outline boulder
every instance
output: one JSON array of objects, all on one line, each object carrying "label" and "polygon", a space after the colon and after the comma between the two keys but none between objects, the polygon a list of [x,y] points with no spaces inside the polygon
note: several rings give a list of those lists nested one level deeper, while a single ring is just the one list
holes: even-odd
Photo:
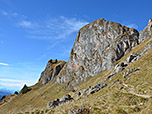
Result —
[{"label": "boulder", "polygon": [[54,108],[59,105],[59,99],[55,100],[49,103],[49,107],[52,108]]},{"label": "boulder", "polygon": [[108,85],[104,83],[102,84],[99,83],[97,84],[94,86],[93,86],[86,91],[86,95],[92,94],[98,91],[107,86]]},{"label": "boulder", "polygon": [[118,60],[124,56],[126,54],[134,47],[139,44],[138,43],[138,38],[139,34],[137,30],[123,26],[118,23],[110,22],[112,21],[107,21],[103,19],[100,19],[88,24],[80,29],[77,35],[73,48],[72,48],[69,60],[59,74],[56,80],[56,82],[61,83],[70,82],[68,81],[73,81],[71,84],[75,85],[82,81],[84,81],[90,76],[95,76],[99,73],[106,70],[109,70],[114,67],[114,62]]},{"label": "boulder", "polygon": [[115,67],[115,68],[112,72],[113,75],[117,73],[122,71],[124,68],[128,66],[128,62],[126,61],[125,61],[118,63]]},{"label": "boulder", "polygon": [[88,92],[88,89],[84,89],[80,91],[77,93],[77,95],[78,97],[82,95],[83,95],[83,92],[84,94],[87,90]]},{"label": "boulder", "polygon": [[58,101],[62,102],[65,102],[73,100],[73,99],[69,94],[64,96]]},{"label": "boulder", "polygon": [[127,62],[131,63],[132,62],[136,61],[138,58],[138,56],[141,56],[139,54],[134,53],[130,54],[127,58]]},{"label": "boulder", "polygon": [[69,94],[67,95],[66,95],[59,99],[53,101],[49,103],[49,107],[52,108],[54,108],[60,104],[65,103],[69,101],[73,101],[74,100]]}]

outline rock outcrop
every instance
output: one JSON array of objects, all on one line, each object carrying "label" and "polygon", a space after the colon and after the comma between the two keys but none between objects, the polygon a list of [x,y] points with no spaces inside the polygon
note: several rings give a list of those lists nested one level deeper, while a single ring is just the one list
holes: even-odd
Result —
[{"label": "rock outcrop", "polygon": [[77,95],[79,97],[84,94],[85,95],[93,94],[93,93],[97,92],[102,89],[106,87],[108,85],[104,83],[99,83],[95,85],[91,87],[91,85],[88,89],[84,89],[78,92]]},{"label": "rock outcrop", "polygon": [[69,94],[67,95],[66,95],[59,99],[57,99],[49,103],[49,107],[51,108],[55,108],[57,106],[61,104],[63,104],[69,101],[70,101],[70,102],[74,100]]},{"label": "rock outcrop", "polygon": [[19,93],[20,94],[24,94],[32,90],[31,89],[30,87],[29,87],[25,84],[24,86]]},{"label": "rock outcrop", "polygon": [[67,62],[64,61],[52,60],[53,59],[49,60],[45,69],[41,74],[41,76],[39,80],[40,82],[41,80],[43,85],[47,83],[49,81],[54,79],[59,73],[65,64]]},{"label": "rock outcrop", "polygon": [[[140,54],[132,53],[129,55],[125,61],[122,61],[115,66],[114,69],[111,74],[107,76],[104,80],[105,83],[107,80],[108,80],[117,73],[122,71],[123,70],[129,65],[142,58],[145,54],[145,53],[149,51],[149,49],[151,49],[152,48],[152,44],[150,43],[151,44],[147,44],[144,48],[143,50],[139,50],[142,52]],[[126,76],[125,75],[122,77],[126,78],[127,75],[128,77],[129,73],[135,72],[136,71],[141,69],[139,68],[134,68],[129,70],[131,71],[127,73],[126,72]]]},{"label": "rock outcrop", "polygon": [[146,39],[152,36],[152,19],[149,19],[148,25],[140,32],[139,39],[140,44],[142,42]]},{"label": "rock outcrop", "polygon": [[102,71],[109,70],[114,67],[114,62],[118,60],[131,50],[131,49],[137,45],[138,45],[138,42],[139,34],[137,30],[123,26],[118,23],[116,23],[109,21],[105,21],[104,19],[100,19],[88,24],[79,30],[73,47],[71,53],[69,60],[62,70],[59,74],[56,80],[57,83],[64,83],[69,81],[73,81],[72,84],[76,84],[80,82],[80,81],[84,81],[90,76],[94,76],[98,74],[98,73]]}]

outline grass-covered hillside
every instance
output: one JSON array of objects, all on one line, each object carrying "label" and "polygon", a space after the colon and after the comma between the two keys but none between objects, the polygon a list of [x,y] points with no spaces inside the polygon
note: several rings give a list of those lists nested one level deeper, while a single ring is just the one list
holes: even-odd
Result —
[{"label": "grass-covered hillside", "polygon": [[[113,69],[108,72],[103,72],[98,75],[94,77],[90,77],[86,82],[82,82],[78,85],[75,86],[75,90],[68,84],[58,84],[50,82],[43,86],[40,82],[33,86],[28,88],[32,90],[24,94],[19,94],[14,97],[1,105],[0,106],[0,114],[57,114],[67,114],[71,109],[75,109],[81,106],[85,106],[85,111],[80,113],[88,114],[86,113],[95,114],[152,114],[152,48],[150,48],[144,55],[143,57],[127,66],[124,70],[113,75],[110,79],[105,82],[108,86],[107,86],[95,93],[87,95],[84,94],[78,97],[77,93],[82,90],[87,89],[92,86],[96,85],[98,83],[103,83],[103,80],[111,73]],[[49,108],[48,103],[56,99],[60,98],[66,94],[70,94],[75,101],[65,103],[55,107],[56,108]],[[125,60],[132,52],[139,54],[146,48],[148,44],[152,44],[152,38],[149,38],[142,43],[134,48],[131,52],[126,55],[121,59],[114,64],[120,63],[120,62]],[[133,72],[129,72],[125,79],[123,74],[132,69],[136,69],[134,68],[139,68],[139,70]],[[116,80],[118,80],[115,84],[109,84]]]}]

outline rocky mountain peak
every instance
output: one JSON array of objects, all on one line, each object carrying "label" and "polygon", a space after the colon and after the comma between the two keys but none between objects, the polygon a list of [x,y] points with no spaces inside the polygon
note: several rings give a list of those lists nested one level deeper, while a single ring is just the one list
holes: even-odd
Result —
[{"label": "rocky mountain peak", "polygon": [[78,33],[77,34],[75,42],[73,47],[71,51],[71,54],[69,60],[59,74],[57,79],[56,82],[61,83],[67,82],[73,80],[75,80],[71,83],[76,84],[80,82],[80,81],[84,81],[90,76],[94,76],[98,74],[100,72],[107,70],[109,70],[114,67],[114,62],[118,60],[131,50],[134,47],[138,44],[138,38],[139,34],[137,30],[121,25],[121,24],[110,21],[106,21],[105,19],[100,19],[88,24],[80,29]]},{"label": "rocky mountain peak", "polygon": [[152,19],[149,19],[148,25],[141,31],[139,37],[139,41],[140,43],[143,42],[143,41],[151,36],[152,36]]},{"label": "rocky mountain peak", "polygon": [[[148,24],[143,31],[140,32],[140,37],[137,30],[133,29],[111,21],[107,21],[103,19],[99,19],[81,28],[78,33],[73,47],[71,51],[70,57],[68,62],[50,59],[47,63],[47,65],[42,73],[38,83],[32,86],[27,86],[26,83],[19,93],[15,92],[14,94],[3,96],[0,100],[0,113],[5,114],[28,113],[36,114],[39,113],[62,113],[75,114],[82,113],[86,114],[95,113],[116,113],[114,114],[122,113],[128,114],[132,113],[137,114],[142,113],[147,114],[152,114],[152,95],[151,86],[152,74],[151,70],[152,60],[151,58],[152,54],[152,19],[149,20]],[[98,76],[93,78],[88,79],[87,82],[80,83],[81,81],[85,81],[89,76]],[[54,82],[60,83],[66,83],[64,84],[57,84]],[[103,71],[106,71],[100,74],[98,74]],[[108,104],[105,108],[105,103]],[[142,44],[139,44],[141,40]],[[52,83],[48,83],[50,80]],[[111,70],[110,72],[105,72]],[[44,85],[42,88],[42,84]],[[85,101],[85,103],[81,104]]]},{"label": "rocky mountain peak", "polygon": [[148,24],[148,25],[151,24],[152,24],[152,19],[150,17]]},{"label": "rocky mountain peak", "polygon": [[60,61],[56,59],[57,60],[51,60],[53,59],[49,60],[45,69],[41,74],[41,76],[39,80],[40,82],[41,80],[43,85],[47,83],[49,81],[54,79],[59,73],[61,69],[62,69],[66,62],[64,61]]}]

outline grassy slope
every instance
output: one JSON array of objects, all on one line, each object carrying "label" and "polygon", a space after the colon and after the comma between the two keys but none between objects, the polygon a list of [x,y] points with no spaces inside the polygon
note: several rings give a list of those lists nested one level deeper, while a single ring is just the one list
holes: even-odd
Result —
[{"label": "grassy slope", "polygon": [[[83,96],[79,98],[75,95],[69,90],[65,90],[63,85],[49,83],[44,86],[40,88],[35,88],[40,85],[38,84],[34,86],[33,85],[33,90],[23,95],[20,95],[11,100],[10,102],[0,107],[0,113],[3,114],[10,113],[25,112],[31,112],[37,109],[42,111],[43,109],[48,108],[48,103],[53,100],[57,98],[61,98],[65,94],[69,93],[73,96],[76,101],[71,103],[67,103],[63,105],[61,105],[51,110],[57,114],[66,114],[70,109],[84,105],[90,109],[93,114],[140,114],[138,113],[145,114],[152,114],[152,98],[144,98],[136,95],[131,92],[132,91],[137,94],[144,95],[152,95],[152,49],[150,49],[145,55],[144,57],[125,68],[122,72],[117,73],[116,75],[112,77],[112,81],[119,79],[120,81],[113,85],[106,87],[98,92],[95,93],[88,96]],[[107,72],[104,72],[95,77],[91,77],[88,81],[84,82],[77,86],[79,87],[77,91],[81,90],[90,86],[97,84],[98,82],[102,83],[103,80],[111,71]],[[133,52],[139,53],[141,49],[143,49],[147,43],[148,43],[152,42],[152,38],[149,38],[132,50],[129,54],[125,56],[120,60],[117,63],[121,61],[125,60],[128,55]],[[140,71],[135,72],[128,76],[129,79],[127,80],[123,78],[123,72],[127,69],[135,68],[139,67],[140,65],[141,67]],[[106,83],[110,83],[109,81]]]},{"label": "grassy slope", "polygon": [[[150,49],[145,55],[144,57],[125,68],[123,71],[118,73],[113,77],[112,78],[111,82],[117,79],[121,80],[120,81],[113,85],[105,88],[98,92],[94,94],[90,95],[86,97],[83,97],[79,99],[75,102],[66,104],[55,108],[56,113],[67,113],[71,108],[75,107],[79,107],[80,105],[84,105],[91,109],[92,114],[152,114],[152,98],[146,98],[138,96],[138,94],[143,95],[152,95],[152,49]],[[150,39],[144,40],[146,41],[139,45],[127,55],[122,58],[119,62],[125,60],[129,54],[133,52],[138,53],[140,53],[140,50],[144,48],[148,43],[152,43],[152,38],[148,38]],[[89,80],[85,83],[83,83],[81,88],[88,88],[88,85],[92,85],[93,82],[94,84],[94,81],[103,83],[102,82],[103,78],[107,77],[102,74],[98,74],[100,75]],[[128,75],[128,80],[124,79],[123,76],[123,72],[127,69],[136,68],[138,67],[141,66],[141,70],[133,73],[129,76]],[[134,93],[130,92],[133,91]]]},{"label": "grassy slope", "polygon": [[47,108],[49,102],[57,98],[59,98],[63,96],[63,95],[68,93],[68,90],[64,91],[63,88],[64,85],[62,85],[47,83],[49,84],[45,84],[47,85],[40,87],[42,88],[36,88],[36,86],[39,85],[41,84],[36,84],[38,85],[32,87],[30,87],[34,89],[32,90],[31,91],[27,93],[22,95],[23,94],[21,94],[17,96],[13,99],[7,103],[1,106],[0,107],[0,114],[6,114],[6,111],[9,114],[9,113],[13,113],[16,114],[18,112],[32,111],[36,109],[40,109]]}]

